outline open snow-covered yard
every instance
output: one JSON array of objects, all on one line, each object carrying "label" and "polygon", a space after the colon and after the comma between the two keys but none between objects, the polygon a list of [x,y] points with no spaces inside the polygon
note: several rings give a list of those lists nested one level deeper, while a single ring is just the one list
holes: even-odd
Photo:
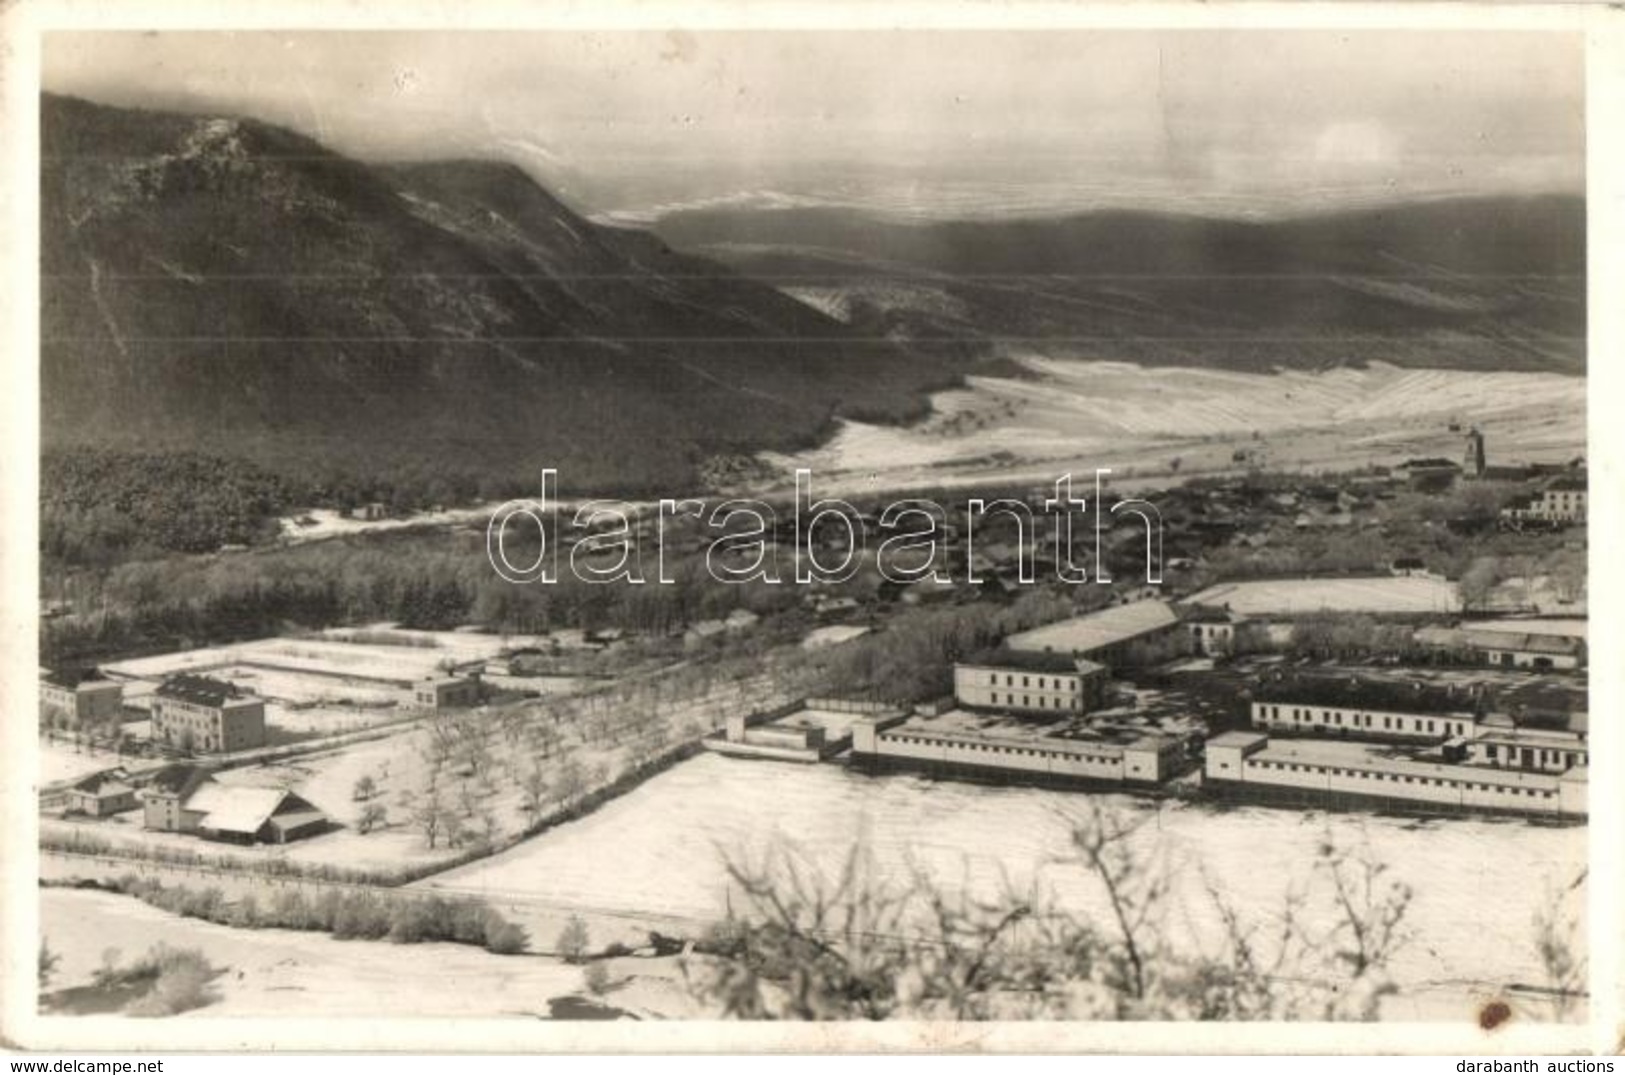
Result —
[{"label": "open snow-covered yard", "polygon": [[1418,575],[1255,580],[1217,584],[1191,597],[1193,604],[1227,607],[1243,615],[1300,614],[1322,611],[1384,613],[1453,613],[1461,608],[1455,586],[1444,579]]},{"label": "open snow-covered yard", "polygon": [[[867,778],[835,766],[790,766],[705,755],[684,763],[588,816],[494,857],[418,882],[473,894],[524,894],[588,908],[715,918],[743,901],[726,876],[724,854],[752,861],[789,846],[832,879],[855,842],[866,846],[880,874],[902,878],[917,863],[944,884],[992,897],[1007,881],[1022,889],[1035,880],[1059,904],[1090,915],[1106,912],[1101,891],[1079,867],[1052,861],[1069,853],[1069,817],[1087,809],[1086,795],[933,781],[906,775]],[[1449,991],[1458,999],[1475,990],[1542,981],[1532,922],[1537,909],[1578,878],[1586,862],[1586,830],[1539,828],[1520,822],[1460,819],[1422,821],[1376,816],[1201,805],[1103,796],[1115,808],[1155,813],[1134,838],[1142,862],[1166,862],[1175,883],[1166,930],[1193,945],[1221,936],[1206,880],[1247,917],[1262,924],[1283,911],[1289,892],[1307,886],[1320,901],[1331,897],[1311,882],[1318,846],[1330,836],[1388,866],[1386,877],[1410,886],[1415,895],[1404,922],[1411,938],[1390,968],[1407,994]],[[1308,908],[1317,922],[1331,913],[1325,904]]]}]

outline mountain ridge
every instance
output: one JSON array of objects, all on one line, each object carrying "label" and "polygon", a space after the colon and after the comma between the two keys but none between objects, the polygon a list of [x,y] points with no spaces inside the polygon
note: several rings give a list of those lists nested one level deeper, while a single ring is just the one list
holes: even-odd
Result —
[{"label": "mountain ridge", "polygon": [[252,119],[128,110],[47,94],[42,100],[42,418],[45,443],[204,447],[235,453],[398,462],[529,471],[563,465],[606,487],[628,488],[690,477],[708,455],[810,443],[839,415],[894,420],[923,412],[926,393],[957,379],[951,364],[861,334],[723,266],[670,250],[657,237],[591,224],[511,164],[469,160],[371,165],[342,156],[301,135]]},{"label": "mountain ridge", "polygon": [[1406,366],[1583,373],[1585,366],[1585,211],[1583,198],[1557,194],[1443,199],[1266,221],[1137,210],[1092,211],[1055,218],[901,224],[834,209],[704,210],[665,216],[654,230],[675,247],[714,258],[857,325],[912,338],[973,334],[1003,347],[1039,347],[1052,356],[1264,371],[1387,361]]}]

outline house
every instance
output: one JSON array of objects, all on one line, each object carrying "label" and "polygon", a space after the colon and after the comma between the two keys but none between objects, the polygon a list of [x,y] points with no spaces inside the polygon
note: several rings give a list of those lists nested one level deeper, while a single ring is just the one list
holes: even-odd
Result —
[{"label": "house", "polygon": [[1250,622],[1249,618],[1226,608],[1217,608],[1209,606],[1195,606],[1185,612],[1183,619],[1190,633],[1193,651],[1198,654],[1212,657],[1227,656],[1235,652],[1238,631]]},{"label": "house", "polygon": [[955,584],[949,576],[933,574],[903,586],[899,596],[901,602],[908,605],[920,605],[953,600],[957,593]]},{"label": "house", "polygon": [[857,599],[850,596],[819,596],[814,600],[813,605],[814,612],[821,617],[835,617],[855,613],[859,611],[861,607]]},{"label": "house", "polygon": [[352,517],[358,520],[369,521],[377,521],[388,517],[388,506],[381,502],[374,501],[357,507],[351,513]]},{"label": "house", "polygon": [[230,753],[263,747],[267,741],[264,701],[234,684],[207,676],[185,673],[166,679],[154,692],[152,706],[152,740],[185,752]]},{"label": "house", "polygon": [[1006,641],[1006,648],[1023,652],[1060,653],[1089,659],[1109,666],[1123,660],[1131,645],[1170,637],[1180,629],[1180,618],[1168,603],[1157,599],[1146,599],[1115,606],[1011,635]]},{"label": "house", "polygon": [[143,828],[154,831],[191,833],[196,831],[201,815],[195,811],[189,811],[185,804],[200,787],[214,780],[208,769],[199,766],[181,763],[166,766],[142,779],[137,798],[143,806]]},{"label": "house", "polygon": [[729,632],[739,632],[746,631],[756,626],[760,619],[759,614],[745,608],[738,608],[729,613],[722,621]]},{"label": "house", "polygon": [[1390,573],[1395,576],[1408,576],[1426,574],[1426,565],[1422,558],[1413,556],[1394,558],[1390,564]]},{"label": "house", "polygon": [[1440,458],[1423,458],[1409,460],[1394,468],[1394,477],[1410,486],[1413,490],[1429,492],[1442,491],[1451,487],[1461,472],[1461,467],[1451,460]]},{"label": "house", "polygon": [[134,786],[129,782],[127,773],[122,769],[116,768],[92,774],[81,779],[66,791],[67,811],[94,817],[104,817],[135,809],[139,805]]},{"label": "house", "polygon": [[683,636],[685,646],[692,648],[701,646],[712,640],[725,635],[728,631],[727,624],[721,619],[709,619],[695,622],[688,627]]},{"label": "house", "polygon": [[437,711],[449,709],[466,708],[480,703],[480,684],[478,679],[452,676],[428,676],[412,685],[412,704],[420,708]]},{"label": "house", "polygon": [[1105,666],[1085,658],[1057,653],[1001,649],[982,652],[954,665],[955,698],[963,706],[1047,715],[1088,712],[1102,705],[1110,672]]},{"label": "house", "polygon": [[39,686],[40,716],[41,727],[72,729],[114,725],[118,723],[122,709],[123,684],[101,676],[96,670],[76,671],[47,671],[42,675]]}]

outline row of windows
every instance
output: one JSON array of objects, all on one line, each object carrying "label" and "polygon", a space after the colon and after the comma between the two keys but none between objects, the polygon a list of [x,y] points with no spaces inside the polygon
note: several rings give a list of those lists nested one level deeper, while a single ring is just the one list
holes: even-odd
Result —
[{"label": "row of windows", "polygon": [[1529,797],[1540,796],[1551,799],[1556,793],[1552,791],[1533,788],[1522,789],[1498,785],[1477,784],[1453,779],[1433,778],[1311,765],[1248,759],[1247,766],[1265,769],[1322,774],[1372,780],[1453,788],[1465,790],[1478,790],[1517,795],[1521,789]]},{"label": "row of windows", "polygon": [[[1020,695],[1011,694],[1005,697],[1002,704],[1032,708],[1077,709],[1079,702],[1075,699],[1053,698],[1049,696],[1039,695],[1035,707],[1029,695]],[[990,704],[995,705],[1001,704],[1001,695],[997,692],[990,692]]]},{"label": "row of windows", "polygon": [[885,742],[903,743],[935,748],[954,749],[1006,755],[1038,757],[1069,761],[1080,761],[1097,764],[1116,764],[1120,759],[1116,757],[1105,757],[1071,754],[1028,748],[1010,747],[986,744],[950,743],[931,738],[896,735],[888,735],[884,737]]},{"label": "row of windows", "polygon": [[[1029,688],[1064,690],[1081,691],[1082,686],[1080,677],[1055,677],[1020,675],[1020,687]],[[999,686],[999,673],[989,673],[988,684],[994,686]],[[1015,686],[1015,675],[1006,673],[1004,677],[1004,686]],[[1034,678],[1038,679],[1036,684],[1029,682]]]},{"label": "row of windows", "polygon": [[[1381,729],[1395,731],[1407,730],[1405,724],[1407,719],[1412,723],[1409,730],[1430,734],[1449,734],[1452,724],[1465,723],[1430,718],[1383,715]],[[1346,727],[1375,728],[1374,715],[1367,713],[1350,713]],[[1338,710],[1326,710],[1320,712],[1320,722],[1333,726],[1345,726],[1345,714]],[[1299,723],[1309,723],[1316,721],[1316,711],[1308,708],[1291,708],[1290,719]],[[1280,706],[1260,707],[1261,712],[1266,709],[1271,720],[1281,720]]]},{"label": "row of windows", "polygon": [[[1523,759],[1520,759],[1520,748],[1514,745],[1507,745],[1506,760],[1510,763],[1516,764],[1523,760],[1527,760],[1531,763],[1544,765],[1565,764],[1571,767],[1578,763],[1583,763],[1587,756],[1577,752],[1538,748],[1523,748]],[[1488,742],[1485,746],[1485,757],[1491,761],[1498,761],[1498,744]]]}]

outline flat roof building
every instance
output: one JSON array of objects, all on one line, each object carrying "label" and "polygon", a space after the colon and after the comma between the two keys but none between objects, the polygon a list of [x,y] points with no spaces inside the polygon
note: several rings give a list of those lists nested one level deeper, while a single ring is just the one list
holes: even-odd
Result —
[{"label": "flat roof building", "polygon": [[1227,733],[1208,741],[1202,787],[1217,795],[1244,795],[1271,801],[1321,807],[1382,805],[1448,812],[1482,812],[1578,819],[1587,816],[1587,771],[1583,766],[1561,773],[1515,770],[1419,759],[1398,750],[1367,743],[1306,740],[1279,741],[1257,733]]}]

